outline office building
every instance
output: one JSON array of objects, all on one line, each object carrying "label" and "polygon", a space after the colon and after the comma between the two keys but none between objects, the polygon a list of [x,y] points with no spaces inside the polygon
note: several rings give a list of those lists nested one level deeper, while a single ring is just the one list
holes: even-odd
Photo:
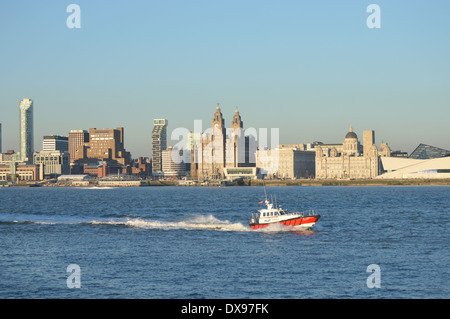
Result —
[{"label": "office building", "polygon": [[[83,158],[83,146],[87,143],[89,142],[89,133],[85,130],[72,130],[69,132],[68,141],[68,149],[70,156],[70,161],[71,163],[75,161],[76,159]],[[80,147],[80,151],[78,154],[78,147]]]},{"label": "office building", "polygon": [[[125,166],[131,164],[131,156],[129,152],[127,152],[124,146],[124,130],[122,126],[115,129],[103,129],[89,128],[89,142],[77,146],[76,148],[74,160],[80,163],[86,163],[107,162],[116,163]],[[82,134],[78,135],[81,139]]]},{"label": "office building", "polygon": [[24,162],[12,161],[8,163],[0,163],[0,181],[2,182],[13,181],[11,182],[26,181],[31,181],[40,180],[42,175],[40,169],[40,165],[35,165]]},{"label": "office building", "polygon": [[314,151],[305,151],[298,147],[299,145],[280,145],[276,148],[271,150],[259,149],[256,154],[257,162],[256,166],[259,170],[259,174],[261,178],[278,179],[290,179],[311,178],[315,178],[315,159],[316,155]]},{"label": "office building", "polygon": [[[88,131],[84,130],[72,130],[69,132],[68,141],[68,149],[70,156],[70,162],[72,163],[77,159],[83,158],[83,146],[87,143],[89,143],[89,135]],[[78,151],[78,147],[80,147],[80,150],[78,154]]]},{"label": "office building", "polygon": [[30,98],[25,98],[20,101],[19,107],[20,113],[20,155],[22,161],[30,161],[32,160],[34,145],[33,116],[33,102]]},{"label": "office building", "polygon": [[49,178],[54,178],[63,175],[70,174],[70,169],[69,154],[66,150],[65,152],[58,150],[44,150],[40,152],[35,152],[33,156],[33,163],[36,165],[40,165],[43,169],[43,173],[44,177]]},{"label": "office building", "polygon": [[165,177],[180,177],[186,175],[186,163],[182,160],[183,156],[183,150],[179,150],[174,148],[170,146],[165,150],[162,151],[162,170]]},{"label": "office building", "polygon": [[168,119],[154,119],[153,124],[154,125],[152,133],[152,174],[158,174],[162,173],[162,151],[167,150],[167,131]]},{"label": "office building", "polygon": [[43,151],[55,151],[68,152],[68,137],[64,136],[54,135],[50,135],[48,136],[44,136],[43,143]]}]

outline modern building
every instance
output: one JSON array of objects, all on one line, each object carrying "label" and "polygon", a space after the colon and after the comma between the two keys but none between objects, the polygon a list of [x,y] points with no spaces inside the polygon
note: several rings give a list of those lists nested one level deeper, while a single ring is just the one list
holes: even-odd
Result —
[{"label": "modern building", "polygon": [[183,160],[183,150],[179,150],[170,146],[165,150],[162,151],[162,170],[165,177],[179,177],[186,176],[187,172],[186,171],[186,164]]},{"label": "modern building", "polygon": [[35,152],[33,156],[33,163],[36,165],[42,165],[44,178],[55,178],[61,175],[65,175],[70,174],[70,163],[69,159],[70,155],[67,151],[63,152],[59,150],[44,150],[40,152]]},{"label": "modern building", "polygon": [[82,156],[78,156],[78,148],[79,146],[81,148],[79,154],[82,155],[83,153],[83,146],[87,143],[89,142],[89,133],[85,130],[72,130],[69,132],[68,141],[68,150],[70,155],[70,159],[71,163],[75,161],[75,160],[84,157]]},{"label": "modern building", "polygon": [[374,131],[364,131],[363,136],[364,144],[361,146],[356,135],[351,126],[349,131],[346,135],[344,141],[341,145],[331,143],[331,147],[323,144],[316,144],[316,179],[362,179],[373,178],[379,175],[383,170],[380,157],[388,157],[392,154],[389,147],[386,143],[382,143],[379,152],[375,144],[375,135]]},{"label": "modern building", "polygon": [[419,159],[395,157],[382,157],[381,160],[385,173],[376,177],[380,179],[450,179],[450,156],[446,157],[441,157],[426,159]]},{"label": "modern building", "polygon": [[43,146],[42,150],[45,151],[55,151],[68,152],[68,137],[66,136],[52,135],[47,135],[49,136],[44,136],[43,141]]},{"label": "modern building", "polygon": [[153,122],[154,127],[152,133],[152,173],[157,175],[162,173],[162,151],[167,150],[167,131],[168,119],[154,119]]},{"label": "modern building", "polygon": [[450,156],[450,151],[440,148],[424,144],[421,143],[410,155],[409,158],[412,159],[430,159],[443,157]]},{"label": "modern building", "polygon": [[20,101],[19,107],[20,113],[20,155],[22,161],[30,161],[32,160],[34,145],[33,116],[33,102],[30,98],[25,98]]}]

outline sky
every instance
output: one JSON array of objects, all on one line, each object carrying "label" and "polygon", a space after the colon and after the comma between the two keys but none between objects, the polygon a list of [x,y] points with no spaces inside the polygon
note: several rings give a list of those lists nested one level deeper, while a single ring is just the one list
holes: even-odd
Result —
[{"label": "sky", "polygon": [[[351,125],[362,143],[362,130],[375,130],[376,144],[387,142],[393,150],[412,152],[419,143],[450,149],[450,2],[446,0],[417,1],[345,0],[290,0],[221,0],[108,1],[104,0],[16,0],[0,2],[0,122],[2,126],[2,151],[9,149],[19,150],[19,101],[26,97],[34,100],[34,129],[35,151],[41,151],[43,135],[68,135],[69,131],[79,129],[125,127],[125,147],[134,157],[151,155],[152,120],[156,118],[168,118],[168,145],[175,145],[179,139],[171,140],[171,132],[180,127],[194,130],[194,120],[202,120],[204,131],[210,125],[218,102],[228,128],[237,105],[245,128],[279,128],[281,144],[320,142],[341,144]],[[371,14],[366,8],[373,3],[379,5],[381,28],[368,28],[366,21]],[[78,4],[80,9],[80,28],[68,28],[66,21],[73,12],[66,12],[69,4]]]}]

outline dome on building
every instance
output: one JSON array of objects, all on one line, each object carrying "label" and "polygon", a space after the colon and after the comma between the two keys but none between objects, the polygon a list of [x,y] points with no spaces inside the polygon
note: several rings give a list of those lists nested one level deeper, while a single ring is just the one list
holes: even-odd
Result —
[{"label": "dome on building", "polygon": [[345,137],[346,139],[350,138],[357,139],[357,136],[355,132],[354,134],[352,127],[350,127],[350,129],[348,133],[347,133]]}]

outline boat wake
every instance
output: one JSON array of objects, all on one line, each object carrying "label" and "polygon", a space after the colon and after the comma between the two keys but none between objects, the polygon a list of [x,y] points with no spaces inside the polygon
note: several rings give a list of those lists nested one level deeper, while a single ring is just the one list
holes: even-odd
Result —
[{"label": "boat wake", "polygon": [[54,216],[26,214],[15,214],[13,219],[10,214],[0,214],[0,225],[66,225],[113,226],[155,230],[209,230],[231,232],[253,232],[262,233],[285,232],[290,232],[294,231],[291,227],[280,224],[271,225],[265,228],[254,230],[247,226],[239,222],[231,222],[228,220],[221,220],[212,215],[202,215],[198,214],[188,216],[179,221],[168,221],[156,220],[139,217],[127,217],[109,218],[101,217],[94,219],[89,217],[75,216]]},{"label": "boat wake", "polygon": [[88,222],[92,225],[110,225],[123,226],[146,229],[155,229],[170,230],[174,229],[195,230],[212,230],[223,231],[246,232],[252,230],[240,223],[232,223],[227,220],[222,221],[216,218],[212,215],[195,215],[181,221],[165,221],[151,220],[140,218],[132,218],[103,221],[94,221]]}]

